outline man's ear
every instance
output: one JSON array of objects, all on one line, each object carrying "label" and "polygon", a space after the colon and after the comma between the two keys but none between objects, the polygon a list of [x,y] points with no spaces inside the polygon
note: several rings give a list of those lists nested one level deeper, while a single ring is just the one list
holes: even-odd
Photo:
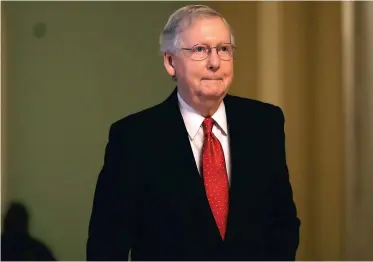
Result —
[{"label": "man's ear", "polygon": [[166,70],[170,76],[174,76],[176,72],[174,67],[173,60],[173,56],[167,53],[164,53],[164,65]]},{"label": "man's ear", "polygon": [[172,58],[170,55],[169,58],[168,57],[170,65],[173,67],[174,67],[173,63]]}]

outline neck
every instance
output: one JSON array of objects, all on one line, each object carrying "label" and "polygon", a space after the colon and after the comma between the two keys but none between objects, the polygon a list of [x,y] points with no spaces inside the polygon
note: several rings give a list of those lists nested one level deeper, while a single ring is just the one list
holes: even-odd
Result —
[{"label": "neck", "polygon": [[218,109],[223,99],[224,98],[214,99],[204,99],[200,97],[197,98],[193,100],[187,97],[189,96],[183,95],[180,91],[179,94],[181,97],[185,102],[187,104],[199,113],[201,116],[206,117],[211,117]]},{"label": "neck", "polygon": [[192,106],[194,105],[191,105],[198,113],[204,117],[210,117],[215,114],[215,113],[218,109],[220,104],[220,100],[219,103],[216,103],[212,105],[205,105],[199,104]]}]

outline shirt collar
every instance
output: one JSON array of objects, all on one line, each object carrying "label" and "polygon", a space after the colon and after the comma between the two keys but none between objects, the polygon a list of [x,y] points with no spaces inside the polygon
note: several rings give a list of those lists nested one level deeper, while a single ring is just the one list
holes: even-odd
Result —
[{"label": "shirt collar", "polygon": [[[181,97],[178,92],[177,95],[180,109],[189,137],[193,140],[202,124],[205,118],[201,115],[193,108],[186,103]],[[223,100],[219,106],[218,110],[212,115],[212,117],[216,123],[218,128],[222,130],[224,135],[226,136],[228,132],[227,125],[225,106]]]}]

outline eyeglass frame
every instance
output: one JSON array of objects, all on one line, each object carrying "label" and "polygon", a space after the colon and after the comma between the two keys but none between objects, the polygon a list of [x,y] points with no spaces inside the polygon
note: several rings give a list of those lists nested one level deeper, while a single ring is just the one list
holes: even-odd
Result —
[{"label": "eyeglass frame", "polygon": [[[221,60],[228,61],[232,59],[234,55],[233,56],[235,49],[236,51],[236,47],[234,44],[230,43],[223,43],[212,47],[206,44],[196,44],[190,48],[180,48],[178,49],[192,52],[191,51],[198,46],[203,46],[208,48],[208,52],[206,56],[207,57],[205,57],[201,59],[193,59],[192,57],[192,60],[196,61],[200,61],[204,60],[208,58],[212,51],[212,49],[216,49],[217,54]],[[224,59],[219,55],[218,48],[224,46],[224,45],[228,45],[232,47],[232,55],[228,58],[230,59]]]}]

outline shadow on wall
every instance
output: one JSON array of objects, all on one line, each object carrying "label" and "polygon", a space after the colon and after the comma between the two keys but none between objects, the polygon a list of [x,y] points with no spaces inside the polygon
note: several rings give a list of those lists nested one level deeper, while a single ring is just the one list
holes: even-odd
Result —
[{"label": "shadow on wall", "polygon": [[52,253],[45,244],[30,236],[28,229],[29,221],[29,215],[25,206],[19,203],[12,203],[9,208],[4,218],[3,225],[3,233],[1,237],[1,260],[4,261],[57,261],[56,260]]}]

